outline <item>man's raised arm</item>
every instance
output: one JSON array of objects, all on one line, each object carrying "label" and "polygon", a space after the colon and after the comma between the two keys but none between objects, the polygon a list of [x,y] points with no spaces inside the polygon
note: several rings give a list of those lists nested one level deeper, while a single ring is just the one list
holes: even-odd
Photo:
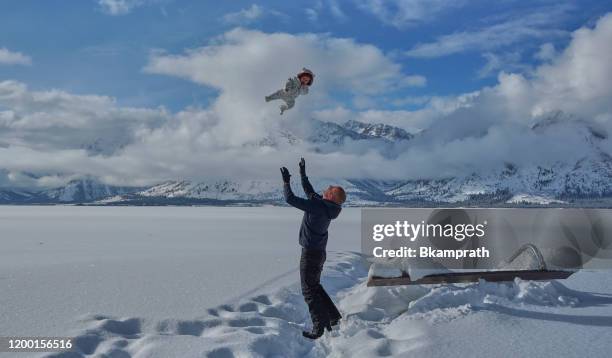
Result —
[{"label": "man's raised arm", "polygon": [[302,186],[306,196],[310,199],[314,196],[317,197],[321,197],[314,190],[306,175],[305,162],[304,158],[301,158],[299,164],[301,179]]},{"label": "man's raised arm", "polygon": [[286,202],[290,205],[298,209],[311,213],[315,213],[320,212],[323,208],[315,201],[308,200],[295,196],[291,189],[290,182],[290,173],[286,167],[282,167],[281,172],[283,180],[283,191]]}]

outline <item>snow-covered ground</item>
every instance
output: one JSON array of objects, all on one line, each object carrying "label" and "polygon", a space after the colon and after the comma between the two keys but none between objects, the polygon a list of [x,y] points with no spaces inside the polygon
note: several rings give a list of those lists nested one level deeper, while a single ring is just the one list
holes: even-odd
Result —
[{"label": "snow-covered ground", "polygon": [[[564,281],[493,283],[398,287],[365,287],[368,265],[360,254],[359,209],[347,209],[331,227],[328,259],[322,281],[345,316],[338,329],[315,342],[301,338],[301,329],[309,324],[307,310],[299,291],[297,231],[301,217],[297,211],[287,208],[143,207],[18,207],[0,207],[0,336],[75,336],[78,352],[46,355],[68,357],[292,357],[451,356],[470,357],[515,356],[548,357],[570,356],[609,357],[612,347],[612,278],[611,271],[581,271]],[[34,353],[19,353],[19,357],[42,356]]]}]

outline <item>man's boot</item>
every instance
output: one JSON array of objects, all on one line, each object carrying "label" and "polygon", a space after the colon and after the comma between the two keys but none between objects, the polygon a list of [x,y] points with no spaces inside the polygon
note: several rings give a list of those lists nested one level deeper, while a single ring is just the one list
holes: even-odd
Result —
[{"label": "man's boot", "polygon": [[341,317],[340,315],[339,317],[335,317],[330,320],[330,326],[334,327],[338,325],[340,321]]},{"label": "man's boot", "polygon": [[326,329],[331,332],[331,326],[332,325],[328,324],[325,327],[321,325],[315,325],[312,330],[313,331],[307,332],[309,331],[303,331],[303,336],[307,338],[312,339],[314,340],[319,338],[324,334],[324,330]]}]

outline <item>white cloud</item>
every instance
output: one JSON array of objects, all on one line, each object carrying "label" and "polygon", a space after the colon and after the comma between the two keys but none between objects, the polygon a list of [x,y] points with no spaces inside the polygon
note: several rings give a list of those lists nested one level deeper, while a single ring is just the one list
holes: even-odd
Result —
[{"label": "white cloud", "polygon": [[414,111],[404,110],[384,110],[372,109],[357,111],[350,110],[342,106],[334,107],[330,109],[318,110],[313,113],[313,117],[319,120],[333,122],[341,124],[351,119],[367,123],[383,123],[388,124],[402,128],[411,133],[417,133],[431,126],[435,121],[448,115],[461,108],[465,108],[470,107],[473,103],[474,99],[478,97],[479,91],[462,95],[445,97],[438,96],[430,97],[412,97],[398,101],[398,105],[413,104],[423,105],[423,108]]},{"label": "white cloud", "polygon": [[479,50],[489,51],[530,39],[538,39],[563,36],[567,35],[566,31],[552,27],[567,9],[561,6],[547,11],[536,12],[526,15],[519,16],[509,20],[486,27],[474,30],[458,32],[438,37],[435,41],[427,43],[419,43],[405,53],[410,57],[429,58],[439,57],[468,51]]},{"label": "white cloud", "polygon": [[421,96],[411,96],[402,98],[398,98],[390,100],[389,102],[393,105],[397,107],[410,106],[422,106],[428,103],[432,97],[432,96],[423,95]]},{"label": "white cloud", "polygon": [[237,25],[245,26],[250,24],[267,16],[273,16],[283,21],[287,21],[289,18],[289,16],[279,11],[272,9],[267,9],[261,6],[256,4],[252,4],[251,7],[234,12],[229,13],[224,15],[222,19],[226,24]]},{"label": "white cloud", "polygon": [[348,20],[348,17],[340,5],[338,1],[334,0],[318,0],[312,2],[312,6],[305,9],[305,14],[309,21],[313,22],[317,22],[322,15],[327,12],[332,16],[332,18],[339,22],[344,22]]},{"label": "white cloud", "polygon": [[484,78],[491,75],[495,75],[502,70],[506,72],[527,72],[533,69],[528,65],[522,62],[521,53],[518,51],[512,51],[499,54],[488,52],[482,54],[486,61],[485,65],[478,71],[478,78]]},{"label": "white cloud", "polygon": [[537,96],[540,100],[534,108],[534,112],[541,112],[549,110],[560,109],[570,113],[576,113],[588,118],[592,118],[612,112],[612,83],[609,79],[612,78],[612,50],[609,45],[612,41],[612,12],[601,18],[593,29],[584,27],[577,30],[572,34],[572,40],[566,49],[553,61],[538,68],[536,77],[533,86]]},{"label": "white cloud", "polygon": [[[416,79],[402,74],[400,65],[389,59],[384,53],[374,46],[357,43],[353,40],[310,34],[294,35],[282,33],[269,34],[241,29],[234,29],[215,40],[208,46],[188,51],[183,55],[153,54],[145,71],[182,77],[220,90],[220,94],[212,107],[224,120],[218,129],[220,135],[230,143],[243,143],[266,134],[276,118],[277,106],[272,104],[266,105],[262,103],[262,97],[282,87],[289,76],[293,76],[304,66],[314,70],[316,77],[309,95],[299,99],[296,107],[289,115],[303,115],[313,105],[329,102],[328,91],[341,91],[354,96],[371,96],[395,90]],[[418,77],[416,82],[423,82]]]},{"label": "white cloud", "polygon": [[432,21],[434,17],[452,9],[461,7],[465,5],[466,1],[460,0],[368,0],[366,1],[357,1],[357,5],[363,10],[376,16],[379,20],[388,25],[400,28],[417,25],[421,23]]},{"label": "white cloud", "polygon": [[434,158],[439,163],[449,163],[441,152],[446,151],[449,159],[458,160],[458,156],[464,157],[463,165],[469,163],[468,157],[472,156],[471,163],[478,162],[484,167],[511,161],[519,164],[536,161],[572,160],[581,157],[588,147],[581,135],[570,128],[539,136],[529,129],[539,117],[560,110],[576,118],[594,121],[611,132],[612,104],[609,99],[612,95],[612,85],[607,79],[612,77],[612,52],[605,44],[612,42],[612,13],[598,20],[595,29],[582,28],[574,32],[569,46],[553,61],[536,69],[530,77],[509,73],[500,73],[497,86],[484,88],[468,107],[461,108],[434,122],[426,130],[436,134],[428,138],[435,142],[428,148],[432,151],[425,157]]},{"label": "white cloud", "polygon": [[41,150],[54,149],[77,149],[102,150],[105,154],[109,154],[134,140],[136,131],[142,128],[158,126],[170,116],[163,108],[155,109],[122,108],[117,107],[113,98],[93,95],[73,95],[60,90],[38,91],[31,91],[22,83],[11,81],[2,81],[0,85],[0,146],[8,146],[12,145],[25,146]]},{"label": "white cloud", "polygon": [[264,11],[262,7],[256,4],[252,4],[250,8],[246,9],[242,9],[237,12],[229,13],[223,16],[223,20],[227,23],[232,24],[239,24],[244,25],[252,22],[257,19],[261,18],[264,13]]},{"label": "white cloud", "polygon": [[[570,44],[554,59],[535,69],[530,76],[501,72],[497,84],[460,97],[433,97],[418,111],[395,111],[371,109],[356,111],[337,106],[327,95],[332,91],[344,91],[356,98],[389,94],[404,78],[400,67],[377,48],[350,40],[310,34],[294,35],[279,33],[272,34],[238,29],[226,33],[207,46],[176,55],[153,53],[146,71],[181,77],[219,90],[219,95],[208,108],[188,108],[178,113],[168,113],[162,109],[125,108],[117,106],[112,98],[101,96],[78,96],[55,90],[38,92],[16,82],[1,82],[0,88],[0,164],[17,180],[24,171],[41,177],[38,183],[56,183],[60,172],[69,176],[91,174],[111,183],[149,184],[169,179],[214,177],[237,178],[277,178],[279,165],[294,166],[299,156],[306,156],[317,176],[338,177],[409,178],[444,176],[499,167],[508,161],[518,164],[541,163],[579,158],[587,148],[581,135],[570,128],[548,133],[537,133],[529,129],[538,116],[559,109],[578,118],[596,121],[608,131],[612,130],[612,84],[609,80],[612,76],[612,14],[601,18],[594,28],[582,28],[573,33]],[[308,130],[314,118],[339,122],[350,119],[394,124],[413,131],[424,130],[418,138],[396,146],[390,154],[370,143],[348,142],[338,150],[317,152],[308,144],[284,145],[274,148],[252,144],[281,129]],[[263,96],[279,88],[288,77],[305,65],[317,73],[310,95],[299,98],[295,108],[282,117],[278,116],[276,104],[263,102]],[[100,156],[81,148],[82,138],[97,139],[94,134],[107,138],[126,138],[118,150]],[[612,148],[609,138],[603,147]]]},{"label": "white cloud", "polygon": [[540,46],[538,52],[533,56],[537,59],[543,61],[548,61],[553,59],[558,56],[557,55],[554,45],[551,43],[545,43]]},{"label": "white cloud", "polygon": [[[546,165],[558,160],[565,161],[578,160],[589,148],[581,134],[569,127],[548,133],[535,133],[529,128],[542,116],[560,110],[576,118],[595,122],[612,134],[612,83],[607,79],[612,78],[612,52],[607,44],[612,42],[612,13],[599,20],[595,28],[582,28],[573,33],[570,45],[548,64],[541,66],[530,72],[529,77],[515,73],[500,73],[497,84],[467,96],[461,101],[454,101],[450,98],[438,101],[438,109],[433,104],[434,97],[422,109],[415,111],[380,111],[372,110],[353,112],[344,108],[317,112],[315,118],[340,122],[350,119],[394,124],[412,131],[424,129],[423,135],[414,140],[394,161],[382,160],[380,164],[381,173],[398,173],[392,169],[392,162],[398,167],[407,168],[403,174],[407,177],[435,177],[498,168],[505,162],[513,162],[519,165],[536,163]],[[612,148],[612,143],[609,139],[602,143],[603,148]]]},{"label": "white cloud", "polygon": [[144,3],[144,0],[97,0],[101,10],[110,15],[124,15],[129,13],[132,9],[141,5]]},{"label": "white cloud", "polygon": [[[169,0],[97,0],[98,5],[103,12],[109,15],[115,16],[119,16],[128,14],[137,8],[147,5],[158,3],[163,3]],[[163,7],[159,9],[164,15],[165,9]]]},{"label": "white cloud", "polygon": [[[50,182],[49,173],[91,174],[113,183],[151,183],[179,177],[229,176],[240,175],[262,177],[275,174],[280,161],[293,161],[295,156],[309,150],[301,146],[277,149],[252,146],[284,125],[299,127],[309,123],[297,120],[322,104],[330,102],[327,96],[330,91],[342,91],[357,97],[389,92],[416,80],[402,74],[400,67],[374,46],[356,43],[352,40],[312,34],[294,35],[278,33],[274,34],[235,29],[212,41],[210,45],[178,55],[153,53],[145,71],[182,77],[220,90],[219,95],[207,109],[187,109],[173,115],[162,109],[145,109],[118,107],[113,99],[105,96],[79,96],[56,90],[38,92],[29,90],[24,84],[10,81],[0,84],[0,124],[0,160],[10,172],[31,171],[43,175],[39,182]],[[317,75],[309,96],[300,97],[294,109],[281,118],[278,114],[277,103],[265,103],[262,97],[283,86],[287,77],[295,75],[303,65],[313,69]],[[115,150],[98,155],[88,149],[99,144],[106,147],[112,139]]]},{"label": "white cloud", "polygon": [[5,48],[0,48],[0,65],[4,64],[9,65],[31,65],[32,61],[30,57],[21,53],[17,52],[13,52]]},{"label": "white cloud", "polygon": [[354,97],[352,102],[355,107],[359,109],[363,109],[376,107],[376,102],[372,97],[359,95]]}]

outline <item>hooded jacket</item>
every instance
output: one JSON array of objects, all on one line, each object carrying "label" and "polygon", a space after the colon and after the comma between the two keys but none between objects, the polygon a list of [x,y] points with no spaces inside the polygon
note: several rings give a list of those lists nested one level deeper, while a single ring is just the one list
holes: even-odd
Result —
[{"label": "hooded jacket", "polygon": [[331,201],[324,199],[314,191],[309,181],[307,176],[302,176],[302,185],[305,193],[308,199],[299,198],[294,195],[289,183],[284,183],[284,191],[285,201],[290,205],[303,211],[304,213],[299,233],[299,244],[306,249],[325,250],[328,238],[328,228],[332,220],[338,217],[341,211],[341,206]]},{"label": "hooded jacket", "polygon": [[295,100],[299,95],[304,95],[308,94],[308,86],[303,86],[299,78],[294,76],[293,78],[289,78],[285,86],[284,98],[289,99]]}]

